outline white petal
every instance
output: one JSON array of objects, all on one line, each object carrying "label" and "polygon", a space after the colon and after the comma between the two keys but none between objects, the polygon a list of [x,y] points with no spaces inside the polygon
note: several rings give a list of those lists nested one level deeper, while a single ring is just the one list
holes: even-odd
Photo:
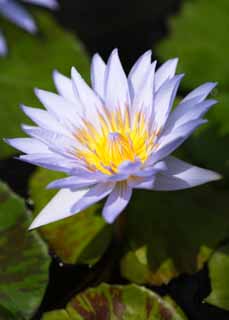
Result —
[{"label": "white petal", "polygon": [[102,106],[102,102],[98,95],[89,87],[85,81],[81,76],[78,71],[74,68],[72,68],[72,73],[73,89],[76,96],[81,102],[83,106],[84,110],[84,117],[86,117],[89,119],[93,119],[93,124],[97,127],[95,128],[99,128],[99,123],[98,114],[97,110],[101,110]]},{"label": "white petal", "polygon": [[199,126],[208,122],[208,120],[204,119],[199,119],[195,120],[192,120],[180,126],[169,132],[167,133],[169,134],[162,134],[158,141],[159,146],[158,150],[164,146],[164,145],[168,144],[171,140],[176,139],[180,137],[183,137],[184,139],[183,141],[187,139]]},{"label": "white petal", "polygon": [[215,87],[217,84],[218,83],[208,82],[210,83],[206,83],[200,86],[188,94],[182,101],[182,103],[194,98],[198,97],[199,99],[198,103],[199,102],[203,101]]},{"label": "white petal", "polygon": [[163,173],[158,175],[155,181],[154,188],[156,190],[163,190],[167,191],[172,190],[177,190],[189,188],[206,183],[213,181],[218,180],[222,177],[218,173],[208,170],[193,166],[185,162],[170,156],[165,161],[167,166],[167,170]]},{"label": "white petal", "polygon": [[10,145],[11,146],[23,152],[28,154],[45,153],[50,153],[50,152],[47,146],[41,142],[35,139],[31,138],[16,138],[12,139],[5,139],[4,141]]},{"label": "white petal", "polygon": [[197,104],[195,103],[196,99],[191,99],[186,102],[182,103],[181,103],[177,106],[170,116],[166,124],[164,134],[166,134],[169,132],[190,121],[197,120],[197,119],[202,117],[213,105],[217,103],[217,101],[215,100],[206,100]]},{"label": "white petal", "polygon": [[66,99],[74,103],[77,103],[76,98],[73,91],[72,82],[69,78],[63,75],[56,70],[53,73],[53,77],[56,88],[59,94],[65,98]]},{"label": "white petal", "polygon": [[101,200],[107,196],[109,194],[110,194],[115,185],[114,183],[99,183],[93,187],[85,194],[83,198],[78,201],[72,208],[72,212],[78,213],[79,212],[86,209],[87,208],[93,204]]},{"label": "white petal", "polygon": [[156,61],[151,64],[151,65],[145,77],[145,78],[140,87],[134,98],[133,105],[134,112],[140,111],[144,111],[146,115],[146,118],[149,119],[152,112],[154,93],[154,80],[156,64]]},{"label": "white petal", "polygon": [[115,187],[108,198],[103,209],[103,210],[102,214],[105,220],[109,223],[113,223],[114,221],[117,217],[125,208],[129,202],[130,199],[132,194],[132,188],[128,187],[127,183],[117,183]]},{"label": "white petal", "polygon": [[55,132],[45,129],[26,125],[22,125],[22,127],[23,131],[32,137],[37,139],[48,146],[50,150],[52,150],[65,156],[72,157],[72,153],[74,154],[75,149],[79,147],[76,140],[72,139],[71,138]]},{"label": "white petal", "polygon": [[105,96],[104,92],[105,86],[105,75],[106,65],[102,59],[98,54],[95,54],[92,59],[91,70],[91,79],[92,87],[97,94],[104,100]]},{"label": "white petal", "polygon": [[96,172],[91,172],[86,169],[83,169],[77,168],[77,175],[72,176],[56,180],[50,183],[47,187],[48,189],[55,188],[61,189],[64,188],[70,188],[74,190],[81,189],[91,185],[96,184],[96,183],[106,179],[107,176],[98,171]]},{"label": "white petal", "polygon": [[155,77],[155,91],[159,91],[157,90],[162,86],[164,82],[174,77],[176,70],[176,69],[178,62],[178,58],[174,58],[167,61],[163,64],[161,66],[156,72]]},{"label": "white petal", "polygon": [[42,128],[47,129],[58,133],[67,134],[68,136],[69,132],[69,131],[64,128],[51,114],[44,110],[36,108],[33,108],[22,105],[21,107],[24,113],[35,123]]},{"label": "white petal", "polygon": [[63,189],[58,192],[46,206],[39,214],[35,219],[29,229],[31,230],[32,229],[40,227],[40,226],[48,224],[71,216],[75,214],[71,211],[72,206],[78,201],[87,193],[89,189],[80,190],[76,191],[72,191],[68,189]]},{"label": "white petal", "polygon": [[154,109],[154,130],[161,130],[163,127],[167,119],[172,107],[178,88],[183,75],[178,75],[167,81],[163,84],[157,92],[155,96]]},{"label": "white petal", "polygon": [[78,166],[78,164],[77,160],[70,159],[57,154],[52,152],[48,153],[37,153],[25,155],[20,156],[18,159],[28,163],[46,168],[52,170],[64,172],[70,174],[74,168]]},{"label": "white petal", "polygon": [[130,104],[128,82],[124,71],[119,58],[117,49],[114,49],[109,58],[106,70],[105,79],[105,85],[106,107],[112,110],[119,108],[122,110],[126,108],[126,106]]},{"label": "white petal", "polygon": [[128,80],[130,89],[131,97],[133,99],[135,94],[138,92],[145,78],[147,73],[149,70],[151,66],[151,57],[152,53],[150,49],[149,51],[145,52],[137,61],[132,68],[128,76]]},{"label": "white petal", "polygon": [[1,15],[5,16],[8,19],[12,22],[16,24],[26,30],[33,33],[37,30],[36,25],[32,17],[22,6],[18,4],[13,0],[9,0],[1,2],[0,3],[0,9]]},{"label": "white petal", "polygon": [[170,141],[169,139],[165,142],[161,148],[153,152],[147,160],[145,164],[150,166],[163,159],[173,152],[175,150],[181,145],[184,140],[184,137],[180,135],[181,136],[175,137],[177,138],[170,137]]},{"label": "white petal", "polygon": [[70,130],[74,130],[79,124],[80,121],[79,114],[82,114],[83,110],[81,104],[80,106],[80,102],[77,106],[64,98],[63,97],[53,93],[47,91],[36,89],[35,88],[35,93],[38,98],[48,111],[59,121],[64,125],[66,125]]}]

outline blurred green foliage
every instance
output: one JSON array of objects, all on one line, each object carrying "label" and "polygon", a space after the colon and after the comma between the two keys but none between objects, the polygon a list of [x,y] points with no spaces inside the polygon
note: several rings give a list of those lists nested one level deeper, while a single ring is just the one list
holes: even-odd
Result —
[{"label": "blurred green foliage", "polygon": [[[0,86],[1,90],[0,101],[0,117],[1,121],[0,132],[0,140],[4,137],[13,137],[22,136],[20,125],[25,122],[28,123],[28,120],[19,107],[20,103],[30,106],[36,107],[40,104],[35,97],[33,90],[36,87],[48,90],[54,90],[52,75],[53,70],[56,69],[68,75],[72,66],[76,66],[83,75],[88,78],[89,65],[87,57],[85,52],[81,45],[74,36],[62,30],[57,24],[51,16],[42,12],[42,14],[34,14],[39,25],[40,33],[38,36],[33,36],[14,26],[6,21],[1,21],[11,49],[7,58],[0,59]],[[1,141],[0,144],[0,157],[3,158],[15,154],[15,150]]]}]

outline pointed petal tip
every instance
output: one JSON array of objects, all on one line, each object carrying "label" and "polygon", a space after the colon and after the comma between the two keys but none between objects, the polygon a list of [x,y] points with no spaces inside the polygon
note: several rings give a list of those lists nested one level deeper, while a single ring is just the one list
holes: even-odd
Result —
[{"label": "pointed petal tip", "polygon": [[75,67],[73,65],[71,68],[71,76],[72,78],[76,78],[81,77],[79,73]]},{"label": "pointed petal tip", "polygon": [[35,86],[34,91],[35,94],[38,98],[42,90],[36,87]]},{"label": "pointed petal tip", "polygon": [[212,171],[212,181],[216,181],[221,180],[223,179],[223,175],[222,175],[219,173]]},{"label": "pointed petal tip", "polygon": [[40,227],[46,224],[47,223],[41,223],[43,222],[38,220],[41,220],[37,218],[40,216],[37,216],[33,221],[31,225],[29,226],[28,230],[31,231]]},{"label": "pointed petal tip", "polygon": [[60,74],[58,70],[56,69],[55,68],[52,72],[52,75],[54,79],[54,81],[56,77]]},{"label": "pointed petal tip", "polygon": [[107,223],[108,224],[113,224],[114,222],[117,218],[116,216],[116,218],[108,217],[103,216],[103,218]]}]

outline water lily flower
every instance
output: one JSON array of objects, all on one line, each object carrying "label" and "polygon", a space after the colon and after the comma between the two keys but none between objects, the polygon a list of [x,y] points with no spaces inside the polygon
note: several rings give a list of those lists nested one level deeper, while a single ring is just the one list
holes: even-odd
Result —
[{"label": "water lily flower", "polygon": [[[35,22],[33,18],[25,8],[19,3],[15,0],[0,0],[0,15],[4,17],[22,28],[27,31],[31,33],[35,33],[37,31],[37,27]],[[53,9],[57,8],[58,4],[57,4],[56,0],[22,0],[23,2],[42,6],[52,9]],[[7,53],[7,45],[4,37],[2,33],[0,31],[0,56],[5,56]]]},{"label": "water lily flower", "polygon": [[38,227],[76,214],[104,198],[108,196],[101,214],[108,223],[112,223],[125,208],[130,200],[133,189],[164,190],[177,190],[189,188],[221,178],[217,173],[191,165],[170,155],[176,149],[200,126],[207,122],[202,117],[217,101],[206,98],[216,84],[212,83],[205,83],[187,95],[173,111],[172,107],[183,75],[175,75],[178,59],[170,59],[155,71],[156,62],[151,62],[151,51],[147,52],[140,57],[134,65],[127,78],[124,72],[116,48],[111,54],[106,65],[97,53],[93,58],[91,68],[91,89],[74,67],[70,79],[55,70],[54,79],[58,94],[36,89],[35,93],[40,101],[45,106],[46,110],[22,106],[23,111],[38,126],[22,125],[23,129],[31,138],[19,138],[6,140],[9,144],[27,155],[20,155],[21,160],[53,170],[58,170],[66,173],[67,177],[60,179],[49,184],[48,188],[61,189],[35,219],[31,228]]}]

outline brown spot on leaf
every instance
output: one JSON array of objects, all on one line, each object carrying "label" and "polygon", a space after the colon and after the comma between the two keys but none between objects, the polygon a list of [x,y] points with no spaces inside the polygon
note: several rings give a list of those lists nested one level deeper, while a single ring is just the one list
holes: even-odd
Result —
[{"label": "brown spot on leaf", "polygon": [[123,317],[123,315],[125,310],[125,306],[122,301],[122,297],[121,290],[117,288],[110,288],[110,293],[112,298],[112,302],[113,310],[114,314],[118,317],[117,318],[121,320]]},{"label": "brown spot on leaf", "polygon": [[146,313],[147,319],[150,318],[150,314],[152,309],[153,303],[152,299],[149,297],[147,297],[146,302]]},{"label": "brown spot on leaf", "polygon": [[172,312],[163,305],[161,304],[159,309],[159,313],[161,314],[163,320],[170,320],[174,317],[173,316]]},{"label": "brown spot on leaf", "polygon": [[71,304],[83,318],[83,319],[88,320],[109,320],[110,318],[110,314],[109,305],[106,297],[102,294],[90,292],[88,292],[81,296],[81,298],[85,299],[87,303],[88,306],[88,304],[92,307],[88,307],[88,309],[85,309],[85,308],[81,303],[79,298],[74,299],[71,303]]},{"label": "brown spot on leaf", "polygon": [[0,203],[7,201],[8,197],[9,199],[10,194],[7,192],[1,192],[0,195]]}]

